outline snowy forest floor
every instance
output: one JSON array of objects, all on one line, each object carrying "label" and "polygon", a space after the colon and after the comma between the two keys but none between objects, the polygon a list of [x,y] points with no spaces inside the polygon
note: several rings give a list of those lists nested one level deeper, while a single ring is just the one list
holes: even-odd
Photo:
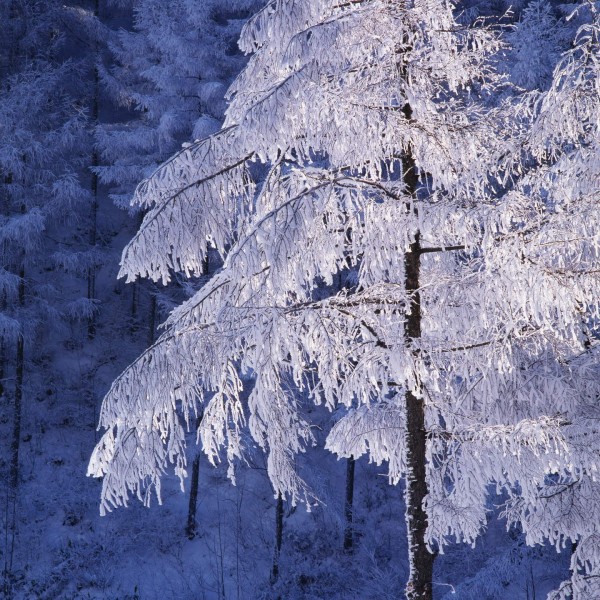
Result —
[{"label": "snowy forest floor", "polygon": [[[163,505],[145,509],[138,501],[101,519],[98,514],[99,482],[85,477],[86,462],[95,438],[89,412],[74,400],[45,424],[38,420],[38,434],[27,442],[23,458],[24,478],[21,495],[19,536],[16,551],[17,581],[14,598],[147,600],[172,599],[240,600],[265,598],[354,600],[400,598],[407,573],[402,495],[400,487],[389,486],[383,469],[358,460],[356,472],[356,549],[351,555],[342,551],[343,525],[343,468],[332,456],[321,458],[323,476],[318,493],[323,503],[307,513],[303,507],[285,509],[280,580],[273,586],[268,583],[274,544],[275,501],[264,469],[257,465],[239,471],[236,487],[227,480],[225,470],[202,461],[198,510],[198,536],[190,542],[185,535],[188,496],[181,493],[174,476],[165,481]],[[452,546],[436,561],[436,599],[541,599],[567,575],[568,553],[557,554],[553,548],[527,548],[519,535],[508,535],[501,523],[493,522],[474,549],[460,545]]]}]

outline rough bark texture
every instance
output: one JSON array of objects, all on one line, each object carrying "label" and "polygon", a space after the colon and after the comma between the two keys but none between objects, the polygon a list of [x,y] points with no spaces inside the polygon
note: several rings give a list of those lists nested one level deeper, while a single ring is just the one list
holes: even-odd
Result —
[{"label": "rough bark texture", "polygon": [[[428,522],[424,506],[424,499],[428,492],[426,478],[426,434],[424,401],[422,395],[406,390],[406,455],[407,465],[405,498],[410,572],[406,588],[406,600],[432,600],[432,583],[433,567],[435,556],[428,550],[425,539]],[[405,320],[405,341],[408,348],[413,348],[413,340],[421,337],[420,261],[421,255],[420,232],[416,231],[413,242],[404,257],[406,290],[411,300],[410,311]],[[409,150],[402,156],[403,176],[407,194],[416,200],[418,187],[418,175],[414,159]],[[409,105],[405,105],[403,111],[408,121],[412,116],[412,111]],[[416,211],[415,206],[409,205],[406,209]]]},{"label": "rough bark texture", "polygon": [[[434,556],[428,551],[425,541],[425,536],[428,524],[427,516],[423,507],[425,497],[427,493],[426,470],[426,437],[424,403],[422,396],[419,397],[410,391],[406,391],[406,420],[407,424],[406,439],[407,467],[405,500],[409,553],[410,572],[406,590],[407,600],[432,600],[432,579]],[[406,321],[405,330],[407,344],[411,344],[413,339],[420,337],[421,331],[421,318],[419,288],[420,254],[420,243],[418,232],[409,252],[405,253],[406,283],[407,290],[412,294],[411,312]]]}]

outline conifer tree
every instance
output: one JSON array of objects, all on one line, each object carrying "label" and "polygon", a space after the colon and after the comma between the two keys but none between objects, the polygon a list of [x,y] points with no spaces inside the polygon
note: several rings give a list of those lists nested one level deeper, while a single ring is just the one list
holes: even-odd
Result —
[{"label": "conifer tree", "polygon": [[134,26],[131,31],[121,30],[110,35],[108,44],[112,60],[110,68],[100,65],[100,74],[103,88],[115,104],[131,111],[129,119],[125,122],[107,123],[97,129],[97,142],[104,164],[96,169],[103,183],[113,186],[112,198],[120,205],[128,207],[132,192],[138,182],[149,174],[184,143],[212,134],[220,128],[225,107],[223,98],[227,87],[243,66],[244,57],[236,48],[236,41],[243,22],[260,3],[256,0],[209,0],[202,2],[179,0],[166,4],[157,0],[125,0],[121,2],[133,11]]},{"label": "conifer tree", "polygon": [[[411,600],[431,599],[433,558],[451,540],[473,543],[486,524],[486,499],[491,483],[508,494],[507,515],[523,525],[530,542],[594,539],[595,529],[543,509],[548,488],[563,499],[583,482],[591,487],[599,453],[592,407],[598,392],[594,335],[599,310],[597,178],[597,23],[581,30],[576,49],[563,57],[547,94],[499,103],[500,80],[491,66],[500,41],[484,26],[462,27],[455,19],[453,5],[442,0],[335,2],[331,0],[274,0],[245,25],[240,46],[253,57],[230,89],[230,104],[223,130],[176,153],[136,189],[135,203],[149,210],[138,233],[123,253],[121,274],[131,281],[140,275],[167,282],[176,270],[190,276],[201,272],[207,239],[223,254],[224,266],[196,295],[172,312],[161,338],[116,380],[104,401],[100,422],[107,430],[92,456],[89,474],[103,477],[102,511],[126,502],[131,491],[147,502],[168,463],[185,476],[184,433],[177,410],[190,422],[201,404],[205,405],[199,440],[213,461],[224,448],[231,468],[244,451],[240,429],[247,423],[253,438],[268,453],[268,470],[276,493],[311,502],[310,491],[295,471],[293,457],[313,442],[309,422],[285,382],[291,380],[317,403],[345,404],[349,411],[330,431],[326,446],[340,455],[388,461],[390,481],[405,479],[410,572],[405,594]],[[593,580],[597,567],[591,542],[578,545],[576,573]],[[352,290],[339,290],[332,284],[341,271],[355,280]],[[241,397],[242,373],[254,377],[247,404]],[[577,495],[585,510],[598,510],[592,495]],[[590,185],[577,183],[585,165]]]},{"label": "conifer tree", "polygon": [[[254,8],[262,4],[259,0],[209,0],[202,2],[179,0],[167,4],[156,0],[124,0],[119,4],[133,13],[133,29],[112,31],[106,35],[109,59],[99,64],[100,81],[107,96],[116,106],[127,111],[127,118],[103,123],[95,128],[95,143],[100,155],[100,164],[94,169],[115,203],[134,212],[129,203],[136,184],[185,143],[217,131],[222,123],[225,105],[223,97],[228,85],[243,66],[245,59],[235,45],[242,25]],[[146,296],[149,301],[149,336],[154,337],[154,321],[161,305],[171,301],[158,286],[143,286],[138,281],[132,286],[131,321],[138,320],[139,305]],[[138,218],[144,214],[138,208]]]},{"label": "conifer tree", "polygon": [[3,579],[5,593],[11,597],[13,562],[18,523],[18,492],[20,477],[20,448],[22,415],[29,405],[26,390],[28,360],[33,354],[33,343],[43,331],[49,332],[67,306],[54,287],[39,278],[44,266],[53,267],[48,258],[53,248],[45,235],[53,222],[67,219],[88,198],[80,183],[77,171],[81,149],[80,144],[85,118],[76,108],[73,97],[67,91],[76,71],[74,65],[57,61],[61,40],[58,13],[43,2],[10,2],[6,4],[7,37],[3,38],[0,53],[3,69],[0,87],[0,334],[2,373],[10,373],[13,382],[2,399],[12,405],[12,430],[4,522]]},{"label": "conifer tree", "polygon": [[597,425],[599,386],[598,352],[599,320],[598,287],[600,283],[599,243],[600,157],[600,12],[597,3],[581,2],[570,16],[581,23],[570,48],[561,58],[554,70],[550,88],[534,102],[533,122],[522,145],[529,159],[510,197],[522,220],[518,245],[521,258],[526,264],[532,286],[534,277],[539,280],[534,290],[548,298],[546,312],[538,315],[538,322],[547,324],[544,336],[554,348],[555,365],[544,364],[546,384],[540,385],[549,414],[562,415],[561,442],[566,448],[549,462],[544,474],[534,474],[529,468],[505,488],[511,491],[504,511],[510,521],[522,524],[529,543],[553,542],[557,548],[572,547],[571,566],[572,577],[548,598],[582,600],[600,595],[600,566],[598,521],[600,492],[596,475],[600,452],[600,432]]}]

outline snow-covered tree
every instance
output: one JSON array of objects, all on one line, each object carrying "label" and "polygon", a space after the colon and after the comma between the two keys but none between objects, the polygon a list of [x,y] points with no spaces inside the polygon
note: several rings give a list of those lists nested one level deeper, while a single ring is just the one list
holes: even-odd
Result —
[{"label": "snow-covered tree", "polygon": [[538,543],[548,539],[558,547],[567,545],[569,540],[575,544],[571,562],[572,576],[552,598],[592,599],[600,594],[600,571],[598,518],[600,503],[597,469],[600,458],[600,432],[598,428],[599,368],[598,362],[600,261],[599,257],[600,139],[600,16],[594,3],[586,2],[579,7],[578,19],[589,21],[579,28],[571,50],[566,52],[555,69],[550,88],[536,103],[533,123],[524,145],[531,160],[511,196],[516,199],[523,220],[518,245],[531,277],[530,286],[543,293],[547,303],[545,339],[552,347],[557,366],[546,368],[544,392],[548,409],[565,420],[560,434],[566,450],[549,464],[545,478],[532,472],[514,481],[506,509],[508,519],[522,524],[529,542]]},{"label": "snow-covered tree", "polygon": [[[196,295],[172,312],[161,338],[115,381],[104,402],[100,422],[107,430],[92,456],[89,473],[103,478],[102,510],[125,503],[131,491],[147,501],[169,462],[185,476],[184,437],[179,410],[189,424],[204,403],[199,439],[212,461],[224,447],[231,467],[244,452],[241,432],[246,423],[255,441],[268,453],[268,471],[277,493],[310,502],[310,492],[294,469],[294,456],[312,443],[311,424],[288,385],[290,380],[317,403],[348,408],[329,434],[326,446],[340,455],[388,461],[391,482],[405,478],[410,570],[407,598],[431,598],[433,557],[451,539],[473,543],[486,524],[486,498],[492,483],[509,495],[506,514],[523,525],[531,541],[577,539],[591,529],[571,529],[558,513],[543,517],[544,489],[573,490],[584,476],[591,486],[598,453],[592,406],[598,390],[593,329],[598,320],[599,214],[593,207],[597,196],[597,25],[582,31],[577,46],[556,69],[551,90],[534,102],[496,104],[495,94],[501,84],[491,65],[499,44],[496,34],[482,26],[460,27],[452,4],[443,0],[386,1],[274,0],[245,25],[240,44],[253,57],[229,90],[231,101],[223,130],[180,151],[138,187],[134,202],[149,210],[137,235],[123,253],[121,275],[133,280],[140,275],[167,282],[175,270],[190,275],[201,273],[207,239],[221,252],[225,265]],[[250,397],[242,403],[241,389],[252,378]],[[586,164],[589,172],[584,184],[576,177]],[[341,290],[333,281],[341,275],[348,284]],[[580,566],[594,557],[584,553]]]},{"label": "snow-covered tree", "polygon": [[97,170],[103,182],[114,187],[112,196],[120,205],[127,206],[136,185],[185,142],[212,134],[220,128],[225,107],[223,98],[227,87],[243,66],[245,59],[235,46],[242,24],[261,3],[257,0],[209,0],[202,2],[179,0],[166,4],[157,0],[122,0],[120,4],[130,6],[134,17],[134,27],[132,31],[121,30],[109,36],[109,49],[114,61],[109,68],[99,65],[103,89],[116,104],[131,111],[133,117],[122,123],[107,123],[97,129],[97,141],[103,164]]},{"label": "snow-covered tree", "polygon": [[[4,590],[9,597],[17,521],[21,417],[28,398],[25,393],[27,359],[33,356],[33,342],[42,331],[49,331],[66,307],[57,288],[39,276],[45,267],[52,268],[52,262],[48,260],[54,246],[46,236],[52,223],[68,219],[87,198],[78,178],[81,137],[85,118],[67,91],[77,72],[74,65],[57,61],[61,40],[58,12],[44,2],[7,2],[3,6],[7,24],[0,51],[2,74],[0,86],[0,375],[2,382],[0,397],[12,405],[12,427],[8,465],[3,558]],[[11,385],[4,388],[6,375]]]},{"label": "snow-covered tree", "polygon": [[556,10],[548,0],[534,0],[522,11],[520,19],[509,38],[512,56],[509,61],[511,68],[511,80],[517,85],[529,90],[539,90],[546,89],[552,78],[553,70],[562,52],[566,50],[570,40],[569,31],[565,23],[558,19]]},{"label": "snow-covered tree", "polygon": [[[202,2],[179,0],[167,4],[156,0],[121,0],[118,4],[132,15],[132,30],[112,31],[104,25],[94,28],[86,17],[91,36],[101,45],[106,44],[104,60],[97,62],[100,84],[106,101],[118,107],[112,119],[103,118],[93,132],[100,162],[93,169],[118,206],[128,206],[136,184],[185,143],[217,131],[223,120],[225,90],[247,60],[235,46],[242,25],[255,8],[263,4],[260,0],[209,0]],[[165,314],[160,307],[173,301],[156,286],[145,286],[149,294],[149,335],[154,338],[156,314]],[[135,318],[146,294],[141,294],[142,287],[137,284],[132,287],[131,317]]]}]

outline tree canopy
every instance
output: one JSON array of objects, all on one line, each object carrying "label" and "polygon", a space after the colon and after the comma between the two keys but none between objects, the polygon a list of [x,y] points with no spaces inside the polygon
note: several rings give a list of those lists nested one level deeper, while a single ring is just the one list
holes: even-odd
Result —
[{"label": "tree canopy", "polygon": [[[125,503],[132,492],[147,501],[170,462],[185,477],[184,426],[205,406],[197,438],[214,462],[224,449],[234,478],[234,463],[244,455],[244,427],[268,456],[268,471],[276,491],[310,503],[311,491],[295,470],[295,456],[314,442],[311,421],[299,398],[345,409],[327,436],[327,448],[338,454],[388,462],[391,482],[406,478],[410,552],[425,547],[433,554],[452,540],[473,543],[486,524],[487,500],[492,485],[505,496],[505,516],[522,526],[530,543],[579,541],[573,557],[573,577],[555,597],[593,597],[600,567],[594,516],[600,509],[596,478],[599,456],[597,334],[600,291],[599,138],[599,21],[593,3],[580,2],[574,17],[582,23],[572,46],[554,67],[547,91],[530,93],[511,84],[498,67],[507,51],[502,27],[458,20],[454,5],[443,0],[341,2],[330,0],[274,0],[245,24],[239,46],[253,56],[230,88],[225,126],[215,134],[186,146],[138,186],[133,203],[148,210],[138,233],[123,252],[120,274],[131,281],[142,275],[167,283],[174,272],[200,274],[208,240],[222,255],[223,266],[193,297],[170,313],[162,336],[115,381],[104,402],[99,422],[106,430],[92,457],[88,473],[103,477],[102,511]],[[412,572],[407,591],[408,598],[430,598],[431,587]],[[425,481],[426,489],[411,497],[411,485]]]}]

